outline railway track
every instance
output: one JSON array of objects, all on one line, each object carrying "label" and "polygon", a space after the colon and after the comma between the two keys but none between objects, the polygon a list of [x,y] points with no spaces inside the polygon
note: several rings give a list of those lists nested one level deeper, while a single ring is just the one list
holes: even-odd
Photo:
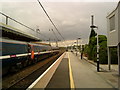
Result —
[{"label": "railway track", "polygon": [[60,52],[60,53],[54,56],[40,62],[36,64],[35,65],[30,67],[26,69],[21,72],[20,72],[17,74],[10,77],[7,77],[3,79],[3,82],[2,85],[3,83],[2,88],[3,90],[10,89],[17,89],[15,88],[25,90],[28,86],[40,76],[53,62],[64,52]]}]

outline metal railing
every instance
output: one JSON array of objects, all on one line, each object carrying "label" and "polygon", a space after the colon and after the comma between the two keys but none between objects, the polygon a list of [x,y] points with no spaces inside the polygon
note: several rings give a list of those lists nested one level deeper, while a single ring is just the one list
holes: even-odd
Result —
[{"label": "metal railing", "polygon": [[[28,26],[10,17],[11,17],[1,12],[0,13],[2,15],[2,19],[3,19],[3,17],[5,17],[5,22],[3,22],[4,20],[2,20],[2,23],[4,23],[5,25],[10,25],[10,21],[9,20],[13,21],[14,24],[13,25],[17,24],[17,25],[21,25],[21,28],[24,27],[24,28],[27,28],[25,30],[23,29],[23,30],[21,30],[20,28],[17,27],[16,29],[18,29],[22,31],[25,31],[26,33],[28,33],[34,36],[33,36],[38,38],[41,39],[41,37],[40,37],[40,32],[37,32],[35,29],[33,29],[27,26]],[[29,31],[27,32],[27,30]],[[15,22],[15,23],[14,22]],[[26,30],[26,31],[25,30]],[[31,30],[31,31],[30,31]]]},{"label": "metal railing", "polygon": [[10,19],[23,26],[33,31],[35,31],[35,30],[29,27],[18,21],[5,14],[1,12],[0,13],[0,14],[6,17],[6,21],[5,24],[8,25],[8,19]]}]

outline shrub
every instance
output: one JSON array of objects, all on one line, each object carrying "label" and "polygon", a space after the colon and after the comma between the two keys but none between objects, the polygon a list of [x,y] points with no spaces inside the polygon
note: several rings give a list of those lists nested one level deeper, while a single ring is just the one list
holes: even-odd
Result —
[{"label": "shrub", "polygon": [[111,63],[114,64],[118,64],[118,60],[117,53],[117,48],[116,47],[114,48],[110,48],[111,52]]}]

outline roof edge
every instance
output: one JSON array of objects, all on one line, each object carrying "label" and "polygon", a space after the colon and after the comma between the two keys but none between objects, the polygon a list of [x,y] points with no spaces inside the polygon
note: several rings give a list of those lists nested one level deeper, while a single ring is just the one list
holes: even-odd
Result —
[{"label": "roof edge", "polygon": [[108,17],[114,12],[117,10],[120,4],[120,1],[119,1],[116,8],[110,13],[106,16]]}]

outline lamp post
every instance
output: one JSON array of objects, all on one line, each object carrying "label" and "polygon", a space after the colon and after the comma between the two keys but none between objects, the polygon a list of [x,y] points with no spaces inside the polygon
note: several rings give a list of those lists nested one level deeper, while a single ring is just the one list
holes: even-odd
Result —
[{"label": "lamp post", "polygon": [[99,44],[98,31],[98,27],[93,25],[89,27],[93,29],[96,28],[97,30],[97,70],[99,73]]},{"label": "lamp post", "polygon": [[[97,33],[97,70],[99,73],[99,41],[98,32]],[[97,28],[97,32],[98,31],[98,27],[95,28]]]},{"label": "lamp post", "polygon": [[[78,42],[74,42],[74,44],[76,43]],[[75,49],[76,51],[76,48]]]},{"label": "lamp post", "polygon": [[98,34],[98,27],[96,26],[94,26],[94,15],[91,16],[92,21],[91,19],[91,24],[90,28],[92,29],[96,28],[97,30],[97,70],[99,73],[99,47]]},{"label": "lamp post", "polygon": [[77,47],[76,54],[77,56],[78,44],[78,40],[82,39],[81,38],[77,38]]}]

